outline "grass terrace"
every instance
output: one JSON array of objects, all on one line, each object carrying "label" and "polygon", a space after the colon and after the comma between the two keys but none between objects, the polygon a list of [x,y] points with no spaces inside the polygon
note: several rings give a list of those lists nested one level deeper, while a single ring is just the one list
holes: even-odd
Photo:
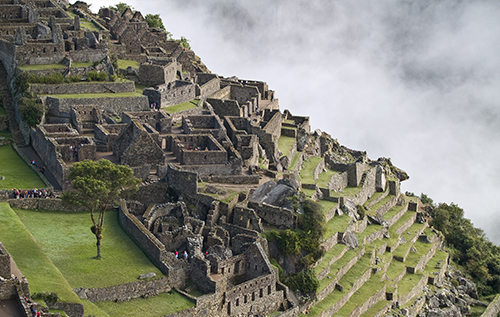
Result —
[{"label": "grass terrace", "polygon": [[295,145],[296,139],[292,137],[283,136],[283,135],[279,138],[278,143],[278,148],[281,152],[283,156],[289,156],[290,154],[291,148],[292,150],[294,143]]},{"label": "grass terrace", "polygon": [[183,103],[171,106],[163,107],[161,108],[165,111],[170,114],[171,114],[182,111],[192,109],[198,107],[199,101],[198,99],[193,99],[193,100]]},{"label": "grass terrace", "polygon": [[334,202],[326,200],[318,200],[320,201],[316,201],[321,204],[323,208],[323,211],[325,214],[329,212],[332,208],[337,208],[335,207],[339,204],[336,202]]},{"label": "grass terrace", "polygon": [[380,301],[369,309],[364,313],[361,315],[359,316],[362,317],[371,317],[375,315],[383,309],[389,304],[391,303],[391,301],[383,300],[381,301]]},{"label": "grass terrace", "polygon": [[393,258],[388,268],[386,273],[388,278],[389,278],[389,284],[392,280],[393,281],[404,271],[406,271],[406,267],[405,264],[394,259]]},{"label": "grass terrace", "polygon": [[143,90],[146,88],[149,88],[149,86],[137,84],[136,82],[135,87],[136,93],[143,95],[141,94],[143,94]]},{"label": "grass terrace", "polygon": [[405,207],[405,205],[401,205],[401,206],[396,205],[388,211],[383,215],[383,218],[387,220],[391,219],[393,217]]},{"label": "grass terrace", "polygon": [[436,252],[432,258],[427,262],[425,267],[425,271],[431,273],[442,268],[447,258],[448,254],[445,252],[438,249],[437,248]]},{"label": "grass terrace", "polygon": [[362,187],[354,187],[348,186],[343,189],[343,191],[339,192],[334,191],[330,191],[330,196],[333,197],[353,197],[355,196],[361,191]]},{"label": "grass terrace", "polygon": [[79,303],[81,302],[77,295],[73,292],[72,288],[64,277],[48,256],[44,252],[41,247],[25,226],[19,217],[10,207],[7,202],[0,202],[0,239],[14,260],[21,271],[29,281],[31,293],[40,292],[56,292],[62,301]]},{"label": "grass terrace", "polygon": [[[86,29],[92,31],[98,31],[102,29],[96,24],[92,21],[88,21],[87,19],[80,18],[80,25],[82,29]],[[71,16],[71,18],[75,19],[76,14],[70,11],[66,11],[67,14]]]},{"label": "grass terrace", "polygon": [[62,64],[41,64],[39,65],[24,65],[17,67],[20,69],[24,71],[41,70],[49,70],[62,69],[66,69],[66,66]]},{"label": "grass terrace", "polygon": [[301,188],[301,191],[305,193],[304,194],[308,197],[312,197],[312,196],[315,192],[315,190],[313,189],[309,189]]},{"label": "grass terrace", "polygon": [[388,195],[380,201],[374,205],[370,207],[371,210],[375,212],[376,211],[381,207],[391,200],[391,199],[395,197],[394,195]]},{"label": "grass terrace", "polygon": [[91,221],[89,213],[83,213],[51,211],[15,210],[21,220],[39,244],[45,253],[60,271],[73,288],[80,287],[90,288],[95,287],[103,287],[122,284],[135,281],[141,273],[154,272],[159,277],[164,276],[150,261],[142,251],[119,226],[118,221],[117,211],[107,211],[105,218],[105,232],[101,243],[103,259],[99,260],[94,259],[96,254],[95,237],[90,231]]},{"label": "grass terrace", "polygon": [[144,298],[131,299],[130,301],[119,302],[119,303],[112,301],[106,301],[96,302],[95,305],[107,313],[111,316],[132,317],[138,316],[145,317],[163,316],[196,306],[195,303],[188,298],[174,291],[170,292],[162,293],[157,296],[144,299]]},{"label": "grass terrace", "polygon": [[324,269],[330,265],[329,262],[334,258],[340,255],[347,247],[346,245],[342,244],[337,244],[330,249],[331,250],[326,251],[322,258],[322,259],[321,263],[317,265],[314,269],[315,273],[318,274],[324,270]]},{"label": "grass terrace", "polygon": [[140,63],[134,60],[129,60],[119,59],[118,62],[118,66],[121,70],[122,69],[126,70],[129,66],[135,68],[139,68],[140,64]]},{"label": "grass terrace", "polygon": [[304,161],[303,166],[299,174],[300,178],[301,176],[302,183],[313,184],[315,184],[314,175],[314,170],[319,163],[321,162],[322,158],[320,157],[311,157]]},{"label": "grass terrace", "polygon": [[330,180],[333,175],[340,174],[341,172],[328,169],[327,170],[326,172],[322,172],[318,177],[317,182],[318,186],[322,188],[329,188],[329,186]]},{"label": "grass terrace", "polygon": [[406,274],[401,280],[398,284],[398,293],[401,297],[401,295],[405,295],[411,292],[411,291],[416,285],[424,275],[420,272],[417,271],[415,274]]},{"label": "grass terrace", "polygon": [[325,233],[325,237],[329,237],[333,235],[337,232],[344,232],[351,219],[348,215],[343,215],[341,216],[335,216],[331,219],[325,225],[326,232]]},{"label": "grass terrace", "polygon": [[77,94],[60,94],[48,95],[51,97],[61,99],[68,99],[89,98],[110,98],[129,97],[133,97],[144,96],[141,94],[139,94],[135,92],[125,92],[121,93],[99,93]]},{"label": "grass terrace", "polygon": [[9,189],[16,188],[21,189],[44,188],[45,185],[35,172],[23,161],[10,144],[0,146],[0,168],[0,175],[5,176],[5,180],[0,180],[0,189]]},{"label": "grass terrace", "polygon": [[380,281],[379,280],[379,276],[373,275],[360,289],[353,294],[349,300],[334,316],[348,316],[356,307],[361,305],[369,298],[384,287],[385,283]]},{"label": "grass terrace", "polygon": [[368,206],[369,204],[377,199],[385,193],[383,192],[375,192],[365,203],[363,206]]},{"label": "grass terrace", "polygon": [[302,154],[302,152],[296,151],[294,154],[294,155],[291,160],[289,165],[288,170],[293,171],[295,171],[297,163],[298,163],[299,159]]}]

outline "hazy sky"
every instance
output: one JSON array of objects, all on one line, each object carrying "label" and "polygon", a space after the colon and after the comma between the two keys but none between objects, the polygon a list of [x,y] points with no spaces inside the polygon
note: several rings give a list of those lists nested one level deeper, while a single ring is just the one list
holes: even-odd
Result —
[{"label": "hazy sky", "polygon": [[[500,106],[500,1],[326,1],[322,0],[286,1],[206,1],[135,1],[125,1],[144,14],[160,14],[167,29],[177,38],[185,35],[194,50],[211,71],[221,75],[266,81],[276,93],[282,110],[289,109],[293,114],[310,116],[313,129],[322,129],[347,147],[367,151],[370,158],[390,157],[393,163],[409,173],[410,179],[402,183],[402,191],[425,192],[437,202],[456,203],[464,209],[468,218],[485,230],[492,241],[500,244],[500,233],[496,228],[500,220],[497,195],[500,191]],[[94,13],[99,7],[115,4],[119,1],[91,1]]]}]

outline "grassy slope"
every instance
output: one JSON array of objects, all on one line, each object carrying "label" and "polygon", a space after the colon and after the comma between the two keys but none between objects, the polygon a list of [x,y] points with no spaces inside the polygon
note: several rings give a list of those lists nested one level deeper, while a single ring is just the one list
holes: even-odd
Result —
[{"label": "grassy slope", "polygon": [[0,189],[6,189],[19,188],[23,189],[38,188],[44,188],[45,186],[41,179],[32,171],[13,149],[11,145],[0,146],[0,168],[0,176],[5,176],[5,180],[0,180]]},{"label": "grassy slope", "polygon": [[162,109],[168,113],[171,114],[181,111],[190,109],[198,107],[199,100],[195,99],[190,101],[176,105],[164,107]]},{"label": "grassy slope", "polygon": [[118,62],[118,67],[121,69],[126,69],[130,66],[135,68],[139,68],[140,64],[139,62],[132,60],[127,60],[119,59]]},{"label": "grassy slope", "polygon": [[283,136],[281,136],[278,141],[278,148],[284,156],[289,156],[291,150],[295,142],[295,138],[291,137]]},{"label": "grassy slope", "polygon": [[91,222],[89,213],[72,213],[52,211],[36,211],[15,209],[23,222],[40,244],[43,250],[64,275],[72,287],[102,287],[121,284],[135,281],[140,273],[155,272],[159,277],[163,275],[119,226],[116,211],[110,211],[106,212],[104,237],[102,241],[102,251],[103,259],[99,260],[92,259],[96,255],[95,238],[90,230]]},{"label": "grassy slope", "polygon": [[192,307],[195,305],[192,301],[176,292],[172,292],[171,294],[167,293],[162,293],[155,297],[144,299],[143,298],[133,299],[129,301],[117,303],[118,302],[108,301],[98,302],[94,304],[105,311],[111,316],[117,316],[124,317],[128,316],[133,317],[137,316],[146,317],[162,316]]},{"label": "grassy slope", "polygon": [[62,301],[81,303],[80,300],[73,291],[69,284],[47,255],[45,255],[40,246],[23,224],[16,214],[6,202],[0,202],[0,239],[15,261],[21,272],[25,275],[29,282],[31,292],[54,292],[58,294]]}]

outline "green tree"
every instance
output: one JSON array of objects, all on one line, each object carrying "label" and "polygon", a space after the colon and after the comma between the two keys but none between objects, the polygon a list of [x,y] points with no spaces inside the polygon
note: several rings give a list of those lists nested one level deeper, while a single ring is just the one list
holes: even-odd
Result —
[{"label": "green tree", "polygon": [[73,189],[64,194],[63,198],[66,202],[85,206],[90,212],[92,223],[91,230],[96,238],[97,253],[96,258],[101,258],[101,240],[103,237],[105,211],[116,202],[120,198],[124,198],[131,192],[137,190],[140,180],[134,177],[133,172],[129,167],[121,165],[116,165],[104,159],[98,161],[86,160],[76,163],[70,168],[70,172],[68,178],[71,182]]},{"label": "green tree", "polygon": [[175,40],[180,44],[180,46],[186,49],[191,49],[189,42],[189,40],[184,37],[180,37],[182,38],[180,39]]},{"label": "green tree", "polygon": [[145,21],[147,22],[149,27],[154,28],[158,28],[164,31],[165,31],[165,28],[161,18],[159,14],[147,14],[145,17]]},{"label": "green tree", "polygon": [[125,12],[126,9],[129,8],[132,10],[134,10],[134,8],[127,4],[122,2],[121,2],[113,6],[109,6],[109,8],[120,12],[121,13]]},{"label": "green tree", "polygon": [[37,102],[35,98],[22,97],[19,100],[19,109],[21,117],[26,123],[28,126],[33,127],[38,124],[39,124],[44,113],[44,109],[43,104]]}]

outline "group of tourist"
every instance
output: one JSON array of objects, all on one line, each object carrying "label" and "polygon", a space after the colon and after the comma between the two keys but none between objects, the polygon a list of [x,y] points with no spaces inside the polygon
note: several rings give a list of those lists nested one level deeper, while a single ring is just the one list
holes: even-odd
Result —
[{"label": "group of tourist", "polygon": [[158,104],[156,103],[152,103],[150,106],[151,110],[155,110],[157,111],[161,110],[161,106],[158,102]]},{"label": "group of tourist", "polygon": [[188,260],[188,254],[186,250],[185,250],[183,254],[181,255],[180,256],[178,252],[179,251],[175,251],[175,257],[178,258],[179,258],[179,255],[182,259],[183,258],[186,260]]},{"label": "group of tourist", "polygon": [[55,198],[55,194],[51,191],[48,193],[46,189],[40,190],[36,188],[32,190],[21,190],[14,188],[13,189],[13,195],[15,199],[26,198]]},{"label": "group of tourist", "polygon": [[74,145],[70,145],[70,150],[72,150],[72,153],[74,161],[77,162],[79,161],[78,154],[79,149],[80,151],[81,145],[76,145],[76,144]]},{"label": "group of tourist", "polygon": [[29,308],[31,313],[32,317],[41,317],[41,312],[36,310],[33,306],[33,301],[32,301],[26,297],[24,297],[24,299],[28,308]]}]

